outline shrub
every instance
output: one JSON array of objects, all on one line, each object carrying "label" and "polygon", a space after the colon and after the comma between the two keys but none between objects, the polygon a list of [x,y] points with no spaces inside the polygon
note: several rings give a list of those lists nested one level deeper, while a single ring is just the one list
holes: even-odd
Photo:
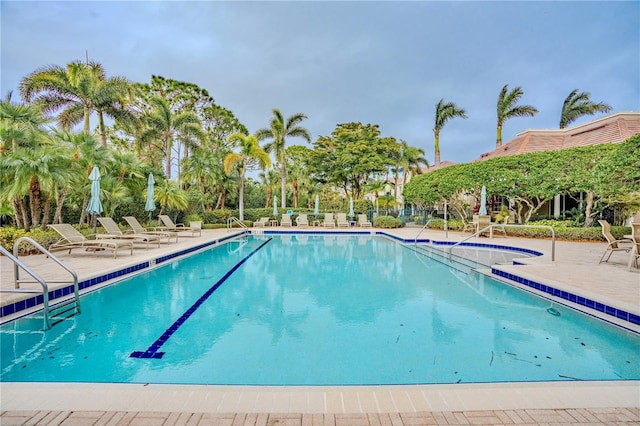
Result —
[{"label": "shrub", "polygon": [[[13,251],[13,245],[18,238],[25,237],[31,238],[46,249],[48,249],[50,245],[60,239],[59,235],[55,231],[49,230],[43,230],[39,228],[33,229],[29,232],[13,227],[0,227],[0,244],[6,249],[11,252]],[[20,244],[19,249],[19,254],[22,255],[35,253],[39,252],[30,244],[25,242]]]},{"label": "shrub", "polygon": [[380,228],[397,228],[401,227],[401,222],[399,219],[389,216],[379,216],[374,219],[374,226]]},{"label": "shrub", "polygon": [[229,210],[213,210],[211,211],[206,211],[201,214],[203,222],[206,224],[222,224],[226,225],[226,221],[232,216],[232,212]]}]

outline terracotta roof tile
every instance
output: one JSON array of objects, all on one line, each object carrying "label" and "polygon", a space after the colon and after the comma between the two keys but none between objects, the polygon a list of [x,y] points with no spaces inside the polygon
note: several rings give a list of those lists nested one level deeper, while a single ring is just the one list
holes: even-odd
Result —
[{"label": "terracotta roof tile", "polygon": [[523,153],[565,149],[574,147],[594,145],[606,143],[619,143],[640,132],[640,112],[620,112],[573,127],[565,129],[543,130],[531,129],[517,134],[515,138],[500,147],[482,155],[474,161],[480,161],[503,156],[525,154]]}]

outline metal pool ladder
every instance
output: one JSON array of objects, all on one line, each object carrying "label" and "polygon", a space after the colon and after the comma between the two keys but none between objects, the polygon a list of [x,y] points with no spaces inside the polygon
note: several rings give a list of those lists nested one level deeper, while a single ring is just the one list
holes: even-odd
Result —
[{"label": "metal pool ladder", "polygon": [[[43,301],[44,330],[48,330],[54,325],[71,316],[80,314],[78,279],[76,273],[34,240],[28,237],[21,237],[15,241],[13,249],[13,254],[8,251],[4,247],[0,246],[0,252],[13,262],[14,268],[14,289],[2,289],[1,292],[20,293],[29,293],[38,294],[42,293]],[[57,264],[70,273],[72,277],[72,281],[45,280],[36,273],[19,259],[19,245],[23,242],[28,243]],[[69,284],[73,283],[74,289],[74,296],[69,299],[51,306],[49,303],[49,283],[65,284]],[[25,283],[39,283],[43,290],[25,289],[21,289],[19,285]],[[25,271],[32,279],[20,279],[20,269]]]},{"label": "metal pool ladder", "polygon": [[248,227],[241,221],[237,218],[232,216],[227,221],[227,231],[229,232],[231,231],[234,224],[234,223],[239,225],[243,230],[243,232],[248,233]]}]

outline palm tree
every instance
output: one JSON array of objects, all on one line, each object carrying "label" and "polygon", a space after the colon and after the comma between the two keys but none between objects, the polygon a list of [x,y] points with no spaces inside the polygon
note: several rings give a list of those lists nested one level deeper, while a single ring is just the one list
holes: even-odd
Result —
[{"label": "palm tree", "polygon": [[22,79],[20,83],[20,94],[28,102],[34,102],[40,106],[45,114],[61,111],[57,118],[60,127],[68,130],[83,120],[83,132],[90,132],[90,113],[97,112],[99,121],[99,129],[103,146],[106,146],[106,134],[104,122],[104,114],[113,118],[122,118],[131,116],[122,106],[124,97],[130,86],[129,81],[122,77],[114,77],[107,79],[103,66],[95,62],[89,62],[73,61],[64,68],[56,65],[42,67]]},{"label": "palm tree", "polygon": [[48,121],[36,107],[30,105],[14,104],[4,101],[0,103],[0,157],[8,150],[16,149],[20,146],[28,146],[34,140],[35,134],[42,131],[42,126],[48,122]]},{"label": "palm tree", "polygon": [[200,122],[196,114],[192,111],[186,111],[178,113],[173,112],[168,101],[159,97],[153,97],[149,100],[153,108],[151,112],[146,115],[144,119],[147,128],[142,134],[138,143],[138,150],[142,150],[142,146],[154,146],[153,141],[159,141],[161,145],[155,145],[155,147],[161,149],[164,154],[165,164],[165,172],[167,179],[171,178],[173,144],[177,139],[192,135],[202,138],[203,134]]},{"label": "palm tree", "polygon": [[244,189],[246,170],[254,170],[258,167],[265,169],[270,168],[270,159],[268,154],[259,145],[257,138],[254,136],[246,136],[241,133],[234,133],[227,140],[236,145],[241,149],[239,153],[233,152],[228,154],[224,160],[224,166],[225,172],[228,176],[235,170],[240,175],[239,198],[239,220],[244,221]]},{"label": "palm tree", "polygon": [[164,214],[164,212],[167,207],[172,209],[181,210],[185,209],[188,204],[187,192],[180,188],[179,184],[176,181],[164,180],[158,185],[156,185],[154,196],[155,201],[160,202],[161,208],[158,214]]},{"label": "palm tree", "polygon": [[578,92],[578,89],[574,89],[564,101],[559,125],[561,129],[566,128],[571,123],[583,115],[592,115],[601,112],[605,113],[611,111],[612,107],[604,102],[596,103],[591,102],[590,97],[590,93],[586,92]]},{"label": "palm tree", "polygon": [[467,118],[466,112],[463,108],[458,108],[456,104],[452,102],[445,103],[443,98],[441,99],[436,106],[435,119],[435,125],[433,130],[435,138],[435,165],[439,167],[440,161],[440,153],[439,138],[440,132],[448,120],[456,117]]},{"label": "palm tree", "polygon": [[285,147],[285,137],[302,137],[311,143],[311,135],[307,129],[298,125],[302,121],[308,117],[302,113],[296,113],[287,118],[286,123],[281,112],[277,109],[273,109],[273,117],[270,124],[270,128],[259,129],[255,135],[258,141],[270,138],[274,140],[265,146],[265,151],[274,153],[277,161],[281,166],[281,207],[286,208],[286,180],[287,174],[286,170]]},{"label": "palm tree", "polygon": [[533,117],[538,111],[535,107],[528,105],[517,105],[517,103],[524,93],[521,87],[516,87],[510,91],[508,89],[508,84],[502,88],[499,94],[497,104],[497,129],[496,148],[502,146],[502,133],[503,123],[507,120],[513,117]]}]

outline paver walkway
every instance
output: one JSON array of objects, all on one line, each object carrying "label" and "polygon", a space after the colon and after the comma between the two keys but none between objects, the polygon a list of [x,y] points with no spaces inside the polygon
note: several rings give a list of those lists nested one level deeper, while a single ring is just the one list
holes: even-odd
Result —
[{"label": "paver walkway", "polygon": [[176,412],[169,413],[157,412],[84,412],[48,411],[22,412],[18,411],[2,412],[0,422],[3,426],[34,425],[62,426],[81,425],[130,425],[149,426],[153,425],[260,426],[387,426],[450,425],[539,425],[543,424],[578,425],[640,425],[640,408],[604,408],[602,409],[567,409],[555,410],[541,409],[492,411],[462,411],[446,412],[339,414],[265,413],[235,413],[223,414]]}]

